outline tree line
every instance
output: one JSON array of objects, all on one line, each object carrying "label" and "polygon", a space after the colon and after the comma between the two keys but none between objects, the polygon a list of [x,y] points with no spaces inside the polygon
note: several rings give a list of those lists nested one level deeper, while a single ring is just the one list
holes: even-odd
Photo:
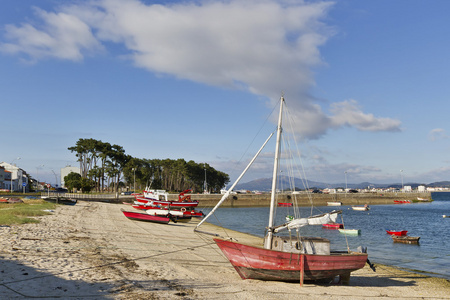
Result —
[{"label": "tree line", "polygon": [[120,188],[127,187],[131,190],[141,190],[148,186],[153,189],[163,189],[168,191],[179,192],[191,188],[193,193],[203,192],[205,188],[210,192],[219,192],[229,181],[229,176],[205,163],[197,163],[191,160],[187,162],[183,159],[154,159],[136,158],[126,154],[123,147],[93,139],[79,139],[74,146],[67,149],[74,152],[80,165],[80,174],[72,173],[64,178],[65,185],[70,189],[76,188],[86,192],[93,191],[112,191],[117,192]]}]

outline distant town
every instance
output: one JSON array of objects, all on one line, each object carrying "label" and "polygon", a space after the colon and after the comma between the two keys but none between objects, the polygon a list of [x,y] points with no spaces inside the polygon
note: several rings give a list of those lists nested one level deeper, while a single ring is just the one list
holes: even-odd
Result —
[{"label": "distant town", "polygon": [[[70,165],[60,169],[60,181],[57,175],[53,170],[55,177],[55,183],[45,182],[39,180],[39,178],[34,178],[26,171],[12,163],[0,162],[0,191],[7,192],[21,192],[26,193],[32,191],[36,192],[52,190],[54,191],[61,190],[65,190],[64,177],[71,173],[76,173],[80,174],[80,168],[71,166]],[[358,184],[330,184],[315,182],[309,182],[309,191],[315,193],[333,194],[338,193],[356,193],[409,192],[450,192],[450,181],[443,181],[427,184],[391,184],[389,185],[373,184],[365,182]],[[236,186],[235,193],[252,193],[256,194],[263,193],[270,191],[271,184],[271,179],[265,178],[239,184]],[[304,191],[304,189],[296,188],[294,192]]]},{"label": "distant town", "polygon": [[67,166],[61,169],[60,170],[60,180],[58,180],[58,177],[54,171],[52,170],[55,176],[55,181],[54,183],[39,181],[39,178],[33,178],[30,173],[15,165],[11,163],[1,162],[0,165],[0,191],[7,192],[21,192],[26,193],[32,191],[38,192],[42,191],[63,189],[65,188],[64,181],[64,177],[71,173],[71,172],[80,173],[80,169],[77,167]]}]

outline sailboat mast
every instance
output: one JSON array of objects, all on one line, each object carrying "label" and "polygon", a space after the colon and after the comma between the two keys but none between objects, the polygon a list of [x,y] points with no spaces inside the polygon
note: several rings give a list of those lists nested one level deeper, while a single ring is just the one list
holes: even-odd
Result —
[{"label": "sailboat mast", "polygon": [[284,100],[283,95],[280,99],[280,109],[278,122],[277,135],[275,154],[274,163],[272,183],[271,199],[270,206],[270,210],[268,228],[268,232],[265,239],[264,244],[264,248],[268,249],[272,249],[273,230],[274,224],[275,206],[275,195],[277,187],[277,180],[279,159],[281,139],[282,127],[282,116]]}]

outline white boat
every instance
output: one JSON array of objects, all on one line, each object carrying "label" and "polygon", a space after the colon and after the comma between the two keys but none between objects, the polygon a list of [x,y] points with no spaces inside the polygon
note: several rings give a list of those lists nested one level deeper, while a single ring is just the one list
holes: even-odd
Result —
[{"label": "white boat", "polygon": [[[207,216],[196,226],[195,232],[214,235],[213,239],[238,273],[242,279],[251,279],[285,281],[296,281],[303,285],[303,280],[331,280],[338,275],[344,284],[349,282],[351,272],[363,268],[368,260],[365,248],[361,247],[360,251],[335,251],[331,249],[329,240],[319,237],[306,237],[301,235],[301,228],[310,225],[320,225],[336,221],[337,216],[343,211],[334,211],[308,216],[300,217],[300,210],[296,207],[295,218],[279,225],[275,225],[275,212],[278,206],[276,205],[277,177],[279,173],[281,146],[281,134],[288,133],[282,130],[283,109],[285,102],[282,96],[280,102],[280,110],[278,118],[277,135],[272,181],[270,209],[264,242],[264,246],[259,246],[238,242],[229,237],[225,238],[216,233],[202,231],[198,229],[208,218],[212,216],[215,212],[231,193],[233,189],[251,166],[275,132],[272,133],[259,150],[242,173]],[[250,216],[243,222],[252,222],[251,216]],[[292,203],[296,202],[294,193]],[[294,153],[287,150],[282,153]],[[283,162],[290,160],[283,157]],[[296,232],[291,234],[292,230]],[[291,184],[295,186],[295,182]]]},{"label": "white boat", "polygon": [[342,204],[342,202],[336,201],[329,201],[331,202],[327,202],[327,206],[341,206]]},{"label": "white boat", "polygon": [[370,207],[366,204],[363,206],[352,206],[353,211],[354,210],[361,211],[366,211],[370,210]]},{"label": "white boat", "polygon": [[342,228],[338,229],[340,233],[342,233],[348,235],[359,235],[361,234],[361,230],[359,229],[340,229]]}]

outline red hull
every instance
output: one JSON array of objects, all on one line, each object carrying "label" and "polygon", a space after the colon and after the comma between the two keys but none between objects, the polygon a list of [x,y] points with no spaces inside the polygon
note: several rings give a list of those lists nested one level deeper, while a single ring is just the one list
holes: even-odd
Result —
[{"label": "red hull", "polygon": [[409,204],[412,202],[408,200],[394,200],[394,203],[397,204]]},{"label": "red hull", "polygon": [[338,229],[343,228],[343,224],[339,223],[328,223],[326,224],[322,224],[323,229],[324,228],[331,229]]},{"label": "red hull", "polygon": [[278,206],[281,207],[291,207],[294,205],[291,203],[278,203]]},{"label": "red hull", "polygon": [[[190,210],[186,210],[183,214],[184,216],[199,217],[204,217],[204,213],[202,211]],[[158,207],[154,207],[147,205],[132,205],[133,208],[140,210],[156,209]],[[173,211],[180,211],[180,209],[170,209]]]},{"label": "red hull", "polygon": [[401,231],[396,231],[386,230],[387,233],[391,235],[400,236],[406,236],[408,231],[405,230]]},{"label": "red hull", "polygon": [[157,223],[167,224],[172,220],[168,217],[162,216],[156,216],[143,213],[126,211],[122,210],[123,214],[128,218],[134,220],[145,221]]},{"label": "red hull", "polygon": [[331,279],[339,275],[348,278],[351,272],[363,268],[367,260],[367,253],[361,253],[352,254],[344,253],[326,255],[300,254],[270,250],[215,238],[214,240],[236,270],[243,279],[273,280],[279,281],[299,282],[302,266],[301,262],[303,257],[304,280],[310,280]]}]

